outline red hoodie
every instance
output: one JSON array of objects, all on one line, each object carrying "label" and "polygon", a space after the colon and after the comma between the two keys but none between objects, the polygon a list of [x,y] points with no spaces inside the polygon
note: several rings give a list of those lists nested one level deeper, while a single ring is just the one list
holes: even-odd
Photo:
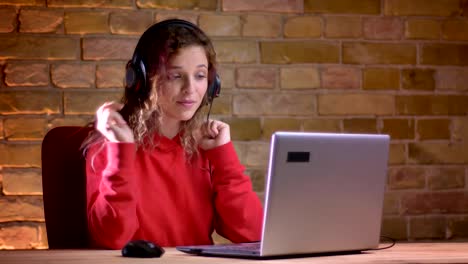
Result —
[{"label": "red hoodie", "polygon": [[[232,142],[206,151],[201,151],[191,162],[187,161],[178,136],[171,140],[165,137],[155,136],[157,145],[153,151],[144,151],[133,143],[105,143],[103,147],[95,146],[88,151],[86,164],[87,176],[87,206],[89,231],[92,245],[99,248],[120,249],[130,240],[139,239],[150,240],[162,246],[197,245],[214,243],[211,237],[213,230],[233,242],[260,241],[263,212],[260,201],[253,190],[249,177],[244,174],[244,168],[239,161]],[[211,162],[211,176],[209,171]]]}]

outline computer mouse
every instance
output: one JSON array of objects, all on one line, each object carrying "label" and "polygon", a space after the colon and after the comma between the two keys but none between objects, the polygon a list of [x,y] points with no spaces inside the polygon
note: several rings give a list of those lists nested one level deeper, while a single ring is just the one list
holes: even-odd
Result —
[{"label": "computer mouse", "polygon": [[163,248],[150,241],[144,240],[132,240],[127,243],[122,249],[122,256],[126,257],[145,258],[150,258],[161,257],[164,253],[165,252]]}]

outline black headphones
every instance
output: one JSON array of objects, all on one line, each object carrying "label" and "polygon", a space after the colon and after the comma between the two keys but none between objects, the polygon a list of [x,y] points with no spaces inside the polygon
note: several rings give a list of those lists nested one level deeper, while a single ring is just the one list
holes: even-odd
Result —
[{"label": "black headphones", "polygon": [[[141,47],[144,43],[146,38],[157,38],[159,31],[168,27],[169,26],[181,26],[193,31],[196,31],[206,36],[206,35],[202,30],[192,23],[181,19],[168,19],[155,24],[146,30],[141,37],[135,49],[132,59],[126,64],[125,85],[126,89],[129,89],[137,93],[146,93],[145,96],[149,92],[146,68],[143,58],[140,54]],[[209,80],[207,91],[208,104],[212,103],[215,97],[219,97],[221,86],[221,82],[218,74],[215,71],[214,77]]]}]

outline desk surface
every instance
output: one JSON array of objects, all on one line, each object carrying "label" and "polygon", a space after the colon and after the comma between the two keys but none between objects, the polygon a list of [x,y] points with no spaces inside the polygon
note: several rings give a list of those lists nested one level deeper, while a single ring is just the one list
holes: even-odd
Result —
[{"label": "desk surface", "polygon": [[293,263],[390,263],[468,263],[468,242],[461,243],[398,243],[393,247],[389,249],[373,251],[368,251],[361,254],[318,256],[299,258],[264,260],[256,260],[192,256],[178,251],[173,248],[166,248],[166,254],[161,258],[145,259],[125,258],[120,256],[120,251],[110,250],[29,250],[7,251],[0,251],[0,263],[5,264],[20,264],[43,263],[55,264],[59,263],[74,264],[90,264],[97,263],[102,264],[137,263],[154,263],[177,264],[185,263],[204,264],[214,263],[219,264],[242,263],[255,263],[259,264],[274,263],[280,264]]}]

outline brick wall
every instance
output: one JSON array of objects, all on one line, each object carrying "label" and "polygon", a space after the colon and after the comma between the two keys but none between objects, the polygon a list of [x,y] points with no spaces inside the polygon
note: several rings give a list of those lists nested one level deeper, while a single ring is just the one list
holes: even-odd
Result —
[{"label": "brick wall", "polygon": [[223,86],[222,95],[214,104],[214,115],[230,123],[237,150],[253,180],[255,189],[261,195],[263,191],[270,135],[275,130],[388,133],[392,138],[382,234],[404,240],[435,239],[468,239],[468,2],[464,0],[301,0],[194,0],[180,1],[158,0],[0,0],[0,225],[0,248],[47,248],[41,193],[40,145],[45,133],[54,126],[84,124],[91,119],[97,106],[107,100],[117,99],[121,96],[125,63],[131,56],[138,37],[150,24],[168,17],[179,17],[198,23],[213,39],[218,55]]}]

